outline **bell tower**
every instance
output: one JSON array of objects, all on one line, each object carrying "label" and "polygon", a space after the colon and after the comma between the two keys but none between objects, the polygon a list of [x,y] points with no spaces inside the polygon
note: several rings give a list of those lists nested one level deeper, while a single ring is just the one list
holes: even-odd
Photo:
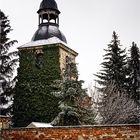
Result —
[{"label": "bell tower", "polygon": [[51,122],[55,118],[59,111],[58,106],[58,102],[59,102],[57,98],[50,93],[54,92],[59,90],[53,86],[53,82],[56,80],[61,80],[62,78],[63,70],[65,67],[67,57],[70,57],[75,63],[75,59],[78,53],[76,52],[67,45],[67,41],[65,36],[59,29],[59,16],[60,12],[58,9],[57,3],[53,0],[42,0],[38,11],[37,11],[39,19],[38,24],[38,28],[32,37],[31,41],[19,47],[18,48],[20,56],[19,57],[18,80],[17,84],[16,84],[13,108],[13,122],[15,127],[22,127],[26,126],[32,122]]},{"label": "bell tower", "polygon": [[52,37],[56,37],[57,38],[61,41],[65,43],[67,43],[66,38],[63,33],[59,30],[59,17],[60,11],[58,10],[57,3],[56,4],[55,0],[43,0],[40,5],[39,10],[37,11],[39,19],[38,22],[39,20],[39,27],[38,29],[35,33],[32,39],[32,41],[40,40],[44,39],[48,39]]},{"label": "bell tower", "polygon": [[44,0],[43,0],[40,5],[40,7],[38,11],[37,12],[39,15],[39,25],[43,23],[45,23],[45,19],[48,24],[50,23],[54,23],[53,22],[58,25],[59,25],[59,17],[60,11],[58,9],[56,2],[53,0],[48,1]]}]

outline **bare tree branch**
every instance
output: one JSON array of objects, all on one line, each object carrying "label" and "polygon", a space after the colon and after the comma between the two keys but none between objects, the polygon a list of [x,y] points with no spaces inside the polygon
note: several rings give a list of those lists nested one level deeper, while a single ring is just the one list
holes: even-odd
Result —
[{"label": "bare tree branch", "polygon": [[129,98],[125,92],[126,91],[121,90],[121,93],[119,88],[119,91],[115,86],[112,81],[111,83],[109,83],[105,90],[101,94],[101,96],[99,96],[96,102],[97,106],[98,112],[102,119],[101,123],[104,124],[124,124],[139,123],[140,121],[140,114],[139,109],[140,111],[140,106],[135,102],[134,101],[134,100]]}]

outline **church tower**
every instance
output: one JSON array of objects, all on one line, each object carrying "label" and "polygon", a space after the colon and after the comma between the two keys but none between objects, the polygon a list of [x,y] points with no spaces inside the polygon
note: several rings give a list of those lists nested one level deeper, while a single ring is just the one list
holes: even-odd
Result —
[{"label": "church tower", "polygon": [[30,122],[51,122],[58,113],[59,112],[58,105],[58,100],[55,96],[54,97],[52,93],[59,90],[52,84],[56,80],[61,80],[62,78],[63,70],[67,61],[67,57],[70,57],[75,63],[75,57],[79,54],[68,47],[66,38],[63,34],[59,29],[59,16],[60,12],[58,9],[57,3],[53,0],[43,0],[40,5],[38,12],[37,10],[38,16],[38,28],[33,36],[31,41],[19,47],[19,58],[20,62],[18,70],[18,81],[16,85],[15,92],[13,108],[13,122],[15,127],[27,126]]}]

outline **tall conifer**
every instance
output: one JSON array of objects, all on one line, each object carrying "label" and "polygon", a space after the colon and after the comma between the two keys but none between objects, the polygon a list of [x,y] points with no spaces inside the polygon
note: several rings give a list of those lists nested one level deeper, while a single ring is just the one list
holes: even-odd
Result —
[{"label": "tall conifer", "polygon": [[8,34],[12,31],[10,24],[10,21],[9,21],[7,16],[0,10],[0,115],[6,115],[10,113],[11,105],[10,105],[12,101],[13,96],[13,92],[12,91],[15,80],[14,78],[13,80],[13,75],[16,63],[18,60],[16,56],[17,56],[17,52],[11,52],[10,50],[13,46],[15,42],[18,42],[15,40],[10,40],[10,38],[8,38]]},{"label": "tall conifer", "polygon": [[130,58],[128,60],[128,69],[129,75],[127,76],[129,76],[128,80],[129,82],[128,87],[129,91],[128,91],[130,95],[135,101],[139,101],[140,99],[140,52],[138,46],[137,48],[137,43],[136,45],[133,41],[132,44],[132,45],[130,49]]},{"label": "tall conifer", "polygon": [[98,78],[97,82],[101,85],[102,85],[102,88],[100,89],[104,89],[108,83],[108,82],[113,81],[115,85],[116,85],[118,89],[123,89],[125,88],[126,78],[125,70],[126,62],[126,58],[125,49],[121,49],[120,39],[119,41],[118,36],[114,30],[112,37],[112,40],[109,45],[108,43],[108,47],[109,48],[105,49],[106,53],[103,57],[104,61],[105,62],[101,63],[103,69],[96,75]]},{"label": "tall conifer", "polygon": [[[57,93],[55,93],[55,97],[56,96],[60,99],[59,106],[59,107],[61,111],[56,118],[52,121],[52,125],[58,125],[65,126],[74,125],[89,124],[93,124],[94,122],[95,115],[91,107],[92,103],[91,100],[85,105],[84,106],[84,101],[85,103],[86,99],[92,99],[87,95],[86,91],[87,90],[82,88],[82,83],[85,81],[79,80],[78,79],[78,73],[76,64],[70,59],[72,58],[67,57],[66,61],[66,65],[63,76],[63,81],[60,81],[61,89],[61,91]],[[87,106],[89,107],[86,107]]]}]

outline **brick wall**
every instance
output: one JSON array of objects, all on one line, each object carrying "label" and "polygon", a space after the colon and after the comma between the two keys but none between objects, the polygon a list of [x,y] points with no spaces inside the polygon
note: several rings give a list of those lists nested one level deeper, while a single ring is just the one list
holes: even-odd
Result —
[{"label": "brick wall", "polygon": [[96,126],[70,127],[62,127],[44,128],[23,128],[2,130],[1,134],[2,140],[139,140],[140,138],[139,133],[140,135],[140,129],[139,131],[140,125],[117,125],[115,126]]}]

